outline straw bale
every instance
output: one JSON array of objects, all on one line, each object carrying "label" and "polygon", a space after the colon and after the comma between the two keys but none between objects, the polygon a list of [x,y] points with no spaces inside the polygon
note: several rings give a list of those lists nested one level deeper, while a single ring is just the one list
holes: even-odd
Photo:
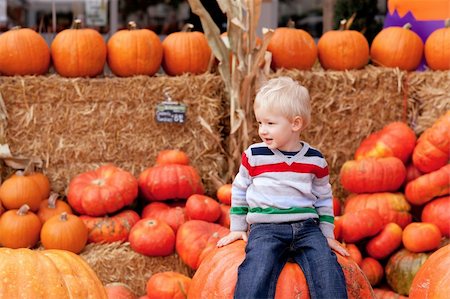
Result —
[{"label": "straw bale", "polygon": [[[153,165],[158,151],[165,149],[178,148],[186,151],[191,160],[191,164],[198,169],[210,194],[216,190],[210,178],[218,176],[224,171],[225,161],[221,144],[223,105],[223,83],[217,75],[206,74],[195,76],[186,75],[175,77],[160,76],[156,77],[139,76],[130,78],[119,78],[115,77],[91,79],[83,78],[67,79],[56,75],[46,76],[0,77],[0,91],[8,114],[6,134],[6,141],[9,145],[13,155],[36,156],[44,161],[44,170],[51,180],[53,189],[59,192],[64,190],[73,176],[106,163],[113,163],[138,176],[141,171]],[[185,103],[187,107],[187,121],[183,124],[156,123],[155,118],[155,106],[164,100],[165,90],[169,93],[173,100]]]},{"label": "straw bale", "polygon": [[192,277],[195,272],[183,263],[176,253],[166,257],[151,257],[140,254],[132,250],[128,242],[123,243],[119,242],[106,244],[96,244],[94,243],[88,244],[80,254],[96,273],[104,285],[113,282],[121,282],[126,284],[139,296],[145,295],[146,291],[146,283],[152,274],[169,271],[175,271],[188,276]]}]

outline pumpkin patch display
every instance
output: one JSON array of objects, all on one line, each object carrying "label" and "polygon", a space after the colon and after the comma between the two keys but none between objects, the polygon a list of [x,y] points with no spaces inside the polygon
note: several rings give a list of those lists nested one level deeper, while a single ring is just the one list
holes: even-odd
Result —
[{"label": "pumpkin patch display", "polygon": [[173,199],[186,199],[193,194],[204,194],[204,188],[200,177],[196,169],[190,165],[170,164],[163,164],[150,167],[143,171],[138,178],[139,189],[144,197],[149,201],[163,201]]},{"label": "pumpkin patch display", "polygon": [[423,54],[423,50],[424,44],[420,37],[414,32],[410,30],[411,26],[409,23],[402,27],[391,27],[385,28],[378,33],[373,40],[370,49],[370,55],[373,63],[380,66],[393,68],[397,67],[402,70],[409,71],[415,70],[420,64]]},{"label": "pumpkin patch display", "polygon": [[318,57],[321,65],[324,69],[339,70],[343,71],[344,70],[359,69],[368,64],[369,58],[369,45],[367,40],[363,34],[354,30],[348,30],[351,24],[344,19],[341,23],[339,30],[332,30],[328,31],[321,36],[317,44],[318,50]]},{"label": "pumpkin patch display", "polygon": [[139,215],[135,211],[129,210],[125,210],[113,216],[93,217],[85,215],[81,215],[80,218],[84,223],[88,231],[88,243],[109,243],[121,241],[122,242],[128,241],[129,234],[131,229],[140,219]]},{"label": "pumpkin patch display", "polygon": [[85,214],[91,216],[101,216],[118,211],[125,206],[130,205],[136,199],[138,192],[138,184],[136,178],[129,172],[110,164],[102,166],[94,170],[82,173],[74,177],[70,182],[68,187],[67,198],[69,203],[74,210],[81,214]]},{"label": "pumpkin patch display", "polygon": [[152,219],[141,219],[131,229],[129,236],[130,245],[133,250],[147,256],[167,256],[173,253],[175,248],[175,233],[169,225],[163,221]]},{"label": "pumpkin patch display", "polygon": [[20,298],[33,299],[37,298],[56,299],[85,298],[90,298],[107,299],[105,288],[95,273],[85,261],[78,255],[68,251],[62,250],[32,250],[24,248],[18,249],[0,248],[0,271],[2,274],[2,280],[0,280],[0,293],[3,298]]},{"label": "pumpkin patch display", "polygon": [[433,252],[418,271],[413,279],[409,293],[409,298],[414,299],[430,298],[437,299],[446,299],[450,293],[450,275],[449,271],[450,265],[450,245],[447,245]]},{"label": "pumpkin patch display", "polygon": [[27,28],[14,27],[10,30],[1,34],[0,37],[0,74],[11,76],[17,75],[21,76],[30,75],[43,75],[47,73],[50,66],[50,50],[44,38],[34,30]]},{"label": "pumpkin patch display", "polygon": [[107,46],[107,58],[108,64],[112,72],[117,76],[124,77],[128,77],[136,75],[147,75],[152,76],[159,70],[162,60],[163,51],[161,42],[159,38],[153,31],[146,29],[138,29],[135,22],[129,22],[128,29],[118,31],[113,34],[108,41]]},{"label": "pumpkin patch display", "polygon": [[18,248],[31,248],[35,246],[38,241],[42,225],[38,216],[31,211],[27,205],[23,205],[20,209],[11,209],[2,214],[0,221],[0,245],[6,247],[15,249]]},{"label": "pumpkin patch display", "polygon": [[107,47],[103,38],[99,32],[93,29],[87,28],[82,28],[81,20],[77,19],[73,23],[72,28],[63,30],[56,35],[51,45],[51,55],[54,67],[57,73],[64,77],[94,77],[103,73],[104,66],[106,62],[107,54]]},{"label": "pumpkin patch display", "polygon": [[[233,297],[234,290],[237,279],[237,270],[245,256],[245,241],[237,241],[222,248],[215,248],[203,261],[192,279],[187,298],[221,298],[225,299]],[[282,271],[278,280],[275,299],[288,298],[309,298],[309,292],[304,275],[300,268],[297,264],[288,262]],[[369,282],[361,270],[354,261],[343,257],[337,254],[338,261],[343,269],[347,285],[347,290],[349,298],[374,298],[373,292]]]},{"label": "pumpkin patch display", "polygon": [[58,200],[59,195],[56,193],[52,193],[47,200],[43,200],[40,204],[40,206],[37,214],[42,223],[43,223],[52,217],[52,216],[59,215],[64,212],[68,214],[73,214],[72,210],[69,204],[62,200]]},{"label": "pumpkin patch display", "polygon": [[358,160],[369,157],[396,157],[406,163],[410,157],[414,149],[416,142],[416,136],[413,130],[407,125],[401,122],[393,122],[383,127],[383,129],[373,133],[366,137],[361,143],[354,154],[355,160]]},{"label": "pumpkin patch display", "polygon": [[192,32],[193,25],[189,24],[179,32],[174,32],[166,36],[162,42],[163,52],[163,57],[162,66],[165,72],[170,76],[175,76],[185,74],[183,73],[200,74],[205,73],[208,69],[212,52],[204,33],[198,31]]},{"label": "pumpkin patch display", "polygon": [[169,271],[154,274],[150,277],[146,284],[147,297],[150,299],[185,299],[189,290],[191,278],[187,276],[177,272]]}]

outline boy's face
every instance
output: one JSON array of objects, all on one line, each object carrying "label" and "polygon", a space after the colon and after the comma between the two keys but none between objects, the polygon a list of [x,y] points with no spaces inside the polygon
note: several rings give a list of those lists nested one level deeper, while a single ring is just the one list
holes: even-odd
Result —
[{"label": "boy's face", "polygon": [[284,116],[268,109],[256,108],[255,111],[255,116],[259,126],[258,133],[263,142],[271,149],[276,149],[284,151],[298,151],[300,148],[299,133],[303,123],[302,119],[298,116],[291,120]]}]

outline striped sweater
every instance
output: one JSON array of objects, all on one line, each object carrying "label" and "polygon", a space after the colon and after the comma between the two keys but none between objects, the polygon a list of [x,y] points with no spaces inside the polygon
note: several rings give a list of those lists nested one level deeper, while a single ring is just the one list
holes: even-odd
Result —
[{"label": "striped sweater", "polygon": [[334,223],[332,193],[329,181],[329,173],[327,163],[320,152],[302,141],[303,147],[297,154],[289,158],[278,150],[271,150],[263,143],[252,144],[243,154],[239,171],[233,182],[232,189],[232,206],[230,211],[231,231],[247,231],[248,224],[257,223],[278,223],[304,220],[310,218],[318,218],[320,222],[320,227],[324,235],[328,238],[334,238]]}]

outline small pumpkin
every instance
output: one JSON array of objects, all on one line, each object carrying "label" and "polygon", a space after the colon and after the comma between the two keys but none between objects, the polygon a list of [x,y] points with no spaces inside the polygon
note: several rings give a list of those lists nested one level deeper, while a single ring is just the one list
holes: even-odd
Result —
[{"label": "small pumpkin", "polygon": [[373,63],[380,66],[393,68],[397,67],[402,70],[411,71],[415,70],[419,65],[422,58],[424,45],[420,37],[414,32],[410,30],[411,26],[409,23],[401,27],[389,27],[385,28],[378,33],[373,40],[371,45],[370,52],[371,59]]},{"label": "small pumpkin", "polygon": [[168,75],[173,76],[181,75],[185,73],[198,74],[205,73],[208,69],[212,52],[204,33],[196,31],[194,32],[190,31],[194,26],[190,24],[187,24],[182,31],[172,33],[166,36],[162,42],[163,52],[163,57],[162,66],[164,70]]},{"label": "small pumpkin", "polygon": [[422,222],[426,222],[435,224],[439,229],[441,231],[442,235],[446,237],[450,237],[450,212],[449,214],[450,208],[450,196],[445,196],[438,198],[434,199],[425,205],[422,211],[421,218]]},{"label": "small pumpkin", "polygon": [[31,248],[35,246],[39,239],[40,232],[42,225],[37,215],[30,211],[29,206],[25,204],[19,209],[12,209],[5,212],[0,219],[0,244],[5,247],[14,248]]},{"label": "small pumpkin", "polygon": [[369,237],[373,236],[380,232],[384,224],[382,218],[377,210],[365,208],[367,209],[357,210],[359,211],[345,213],[340,218],[342,230],[341,234],[344,241],[350,243],[354,243],[363,239]]},{"label": "small pumpkin", "polygon": [[43,225],[40,234],[41,242],[45,249],[58,249],[71,251],[77,254],[81,252],[84,248],[87,242],[88,235],[88,231],[82,220],[77,216],[64,212],[59,215],[56,215],[46,221]]},{"label": "small pumpkin", "polygon": [[42,223],[46,222],[47,220],[56,215],[59,215],[64,212],[68,214],[73,214],[72,210],[69,204],[62,200],[58,200],[59,195],[56,193],[52,193],[47,200],[45,200],[41,201],[39,209],[37,214]]},{"label": "small pumpkin", "polygon": [[149,299],[183,299],[187,298],[187,293],[188,293],[191,281],[191,278],[187,276],[177,272],[171,271],[162,272],[153,274],[146,283],[146,287],[147,295]]},{"label": "small pumpkin", "polygon": [[112,72],[117,76],[124,77],[128,77],[136,75],[147,75],[152,76],[159,70],[162,60],[163,50],[161,42],[158,36],[153,31],[146,29],[138,29],[135,22],[131,21],[128,24],[128,29],[118,31],[113,34],[108,41],[107,46],[107,56],[108,64]]},{"label": "small pumpkin", "polygon": [[162,202],[152,202],[144,207],[141,214],[142,218],[151,218],[163,221],[167,223],[174,231],[176,233],[178,229],[182,224],[186,222],[185,208],[178,206],[172,207]]},{"label": "small pumpkin", "polygon": [[232,184],[223,184],[218,188],[216,192],[216,196],[219,201],[220,202],[227,205],[231,205],[232,189]]},{"label": "small pumpkin", "polygon": [[34,30],[27,28],[14,27],[10,30],[1,34],[0,37],[0,73],[9,76],[18,75],[22,76],[29,75],[43,75],[47,73],[50,65],[50,50],[44,38]]},{"label": "small pumpkin", "polygon": [[366,276],[372,286],[375,286],[380,283],[384,275],[384,269],[380,262],[379,261],[375,259],[370,257],[365,257],[367,258],[362,259],[360,266],[362,270]]},{"label": "small pumpkin", "polygon": [[221,214],[221,215],[217,221],[217,223],[227,228],[230,228],[230,212],[231,206],[223,204],[220,204]]},{"label": "small pumpkin", "polygon": [[339,30],[332,30],[328,31],[321,36],[318,42],[318,56],[320,63],[324,69],[339,70],[344,71],[342,70],[360,69],[369,63],[369,43],[363,34],[354,30],[349,30],[352,23],[342,19]]},{"label": "small pumpkin", "polygon": [[384,259],[390,256],[402,243],[402,236],[403,230],[398,224],[394,223],[389,223],[384,226],[380,233],[376,235],[369,240],[366,245],[366,251],[369,256],[374,258],[380,260]]},{"label": "small pumpkin", "polygon": [[450,70],[450,47],[447,46],[450,44],[450,19],[447,19],[444,28],[440,28],[432,32],[428,37],[425,42],[424,49],[424,53],[428,66],[433,70]]},{"label": "small pumpkin", "polygon": [[103,71],[107,56],[107,47],[103,38],[99,32],[93,29],[87,28],[82,28],[82,23],[80,19],[75,19],[70,29],[66,29],[58,33],[51,44],[51,55],[54,67],[57,73],[64,77],[94,77],[101,74]]},{"label": "small pumpkin", "polygon": [[390,289],[386,288],[373,288],[373,289],[375,296],[376,299],[408,299],[408,297],[403,296],[395,292]]},{"label": "small pumpkin", "polygon": [[210,197],[205,195],[193,194],[187,200],[185,209],[187,218],[190,220],[203,220],[209,222],[215,222],[220,217],[221,213],[220,205],[217,201]]},{"label": "small pumpkin", "polygon": [[169,150],[165,150],[159,151],[156,160],[156,165],[169,164],[174,164],[189,165],[190,161],[188,156],[184,151],[176,149],[167,149]]},{"label": "small pumpkin", "polygon": [[120,282],[112,282],[114,283],[109,283],[105,285],[105,289],[108,297],[110,299],[138,299],[138,297],[128,285]]},{"label": "small pumpkin", "polygon": [[139,220],[132,228],[129,235],[129,241],[132,249],[137,252],[147,256],[167,256],[173,254],[175,247],[175,234],[171,227],[163,221],[148,218]]},{"label": "small pumpkin", "polygon": [[402,236],[402,241],[405,248],[412,252],[425,252],[437,249],[439,247],[442,235],[439,229],[436,225],[432,223],[418,222],[414,222],[405,227]]}]

